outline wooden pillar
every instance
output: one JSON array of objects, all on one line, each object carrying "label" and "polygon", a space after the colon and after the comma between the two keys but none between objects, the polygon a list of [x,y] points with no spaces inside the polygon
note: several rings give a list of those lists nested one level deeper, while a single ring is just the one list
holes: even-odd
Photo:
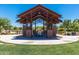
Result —
[{"label": "wooden pillar", "polygon": [[50,25],[52,30],[52,23]]},{"label": "wooden pillar", "polygon": [[36,19],[35,21],[35,32],[36,30]]},{"label": "wooden pillar", "polygon": [[48,37],[48,33],[47,35],[48,29],[48,22],[46,22],[46,27],[47,25],[46,30],[46,37]]},{"label": "wooden pillar", "polygon": [[32,22],[30,23],[31,25],[31,38],[33,34],[32,33]]},{"label": "wooden pillar", "polygon": [[26,27],[24,23],[23,26],[23,36],[26,36]]},{"label": "wooden pillar", "polygon": [[[26,32],[26,37],[31,37],[32,35],[31,36],[31,24],[29,23],[26,23],[26,31],[25,34]],[[29,24],[30,26],[27,26]]]},{"label": "wooden pillar", "polygon": [[44,19],[43,21],[43,31],[44,29]]},{"label": "wooden pillar", "polygon": [[31,38],[33,34],[32,27],[32,10],[31,12]]},{"label": "wooden pillar", "polygon": [[56,35],[56,27],[55,29],[52,25],[52,23],[48,23],[48,25],[47,36],[49,38],[55,37]]},{"label": "wooden pillar", "polygon": [[43,19],[43,36],[46,36],[45,32],[44,21]]}]

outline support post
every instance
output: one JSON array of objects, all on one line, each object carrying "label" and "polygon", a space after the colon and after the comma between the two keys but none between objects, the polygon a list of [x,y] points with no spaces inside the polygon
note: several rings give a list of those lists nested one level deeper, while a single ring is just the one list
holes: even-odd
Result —
[{"label": "support post", "polygon": [[36,30],[36,19],[35,21],[35,32]]}]

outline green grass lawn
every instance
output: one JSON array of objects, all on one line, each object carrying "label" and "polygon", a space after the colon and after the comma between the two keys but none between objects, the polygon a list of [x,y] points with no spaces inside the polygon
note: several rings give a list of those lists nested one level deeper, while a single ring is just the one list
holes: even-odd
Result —
[{"label": "green grass lawn", "polygon": [[72,55],[76,54],[75,55],[79,54],[79,42],[75,42],[75,43],[68,44],[58,45],[17,45],[8,43],[0,44],[0,54],[7,55],[7,54],[10,55],[8,54],[13,55],[67,55],[74,54]]}]

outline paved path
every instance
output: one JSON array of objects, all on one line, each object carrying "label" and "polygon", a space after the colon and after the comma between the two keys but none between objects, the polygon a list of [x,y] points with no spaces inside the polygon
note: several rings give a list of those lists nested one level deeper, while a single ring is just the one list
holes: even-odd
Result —
[{"label": "paved path", "polygon": [[[31,39],[29,40],[29,39],[25,39],[23,38],[23,39],[22,38],[20,39],[20,38],[16,38],[17,36],[19,36],[19,35],[0,35],[0,41],[3,41],[3,42],[14,43],[14,44],[26,44],[26,45],[54,45],[54,44],[66,44],[66,43],[72,43],[72,42],[75,42],[79,40],[79,36],[61,36],[61,35],[56,35],[59,36],[60,38],[56,39],[55,38],[50,40],[50,39],[47,39],[47,40],[31,40]],[[16,38],[16,39],[15,38]]]}]

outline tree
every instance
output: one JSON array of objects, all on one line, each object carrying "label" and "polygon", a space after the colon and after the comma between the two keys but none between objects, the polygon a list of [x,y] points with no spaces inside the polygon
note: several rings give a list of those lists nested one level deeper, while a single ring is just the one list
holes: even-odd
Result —
[{"label": "tree", "polygon": [[79,19],[74,19],[73,23],[71,24],[73,24],[72,27],[73,31],[75,32],[79,32]]},{"label": "tree", "polygon": [[63,28],[64,27],[66,31],[69,31],[71,27],[71,20],[64,20],[63,24]]},{"label": "tree", "polygon": [[2,30],[2,29],[6,30],[10,29],[11,24],[9,19],[5,18],[0,18],[0,34]]},{"label": "tree", "polygon": [[65,32],[79,32],[79,19],[73,19],[75,20],[70,21],[72,20],[64,20],[63,23],[58,27],[60,28],[64,28],[65,30]]},{"label": "tree", "polygon": [[17,26],[13,27],[13,29],[16,33],[17,34],[21,32],[22,28],[23,27],[15,27]]},{"label": "tree", "polygon": [[[65,19],[62,23],[62,25],[61,23],[58,29],[61,29],[58,31],[62,32],[64,31],[65,34],[67,34],[65,33],[71,31],[71,23],[72,25],[71,20],[67,19]],[[63,30],[61,31],[60,30],[63,28]]]}]

